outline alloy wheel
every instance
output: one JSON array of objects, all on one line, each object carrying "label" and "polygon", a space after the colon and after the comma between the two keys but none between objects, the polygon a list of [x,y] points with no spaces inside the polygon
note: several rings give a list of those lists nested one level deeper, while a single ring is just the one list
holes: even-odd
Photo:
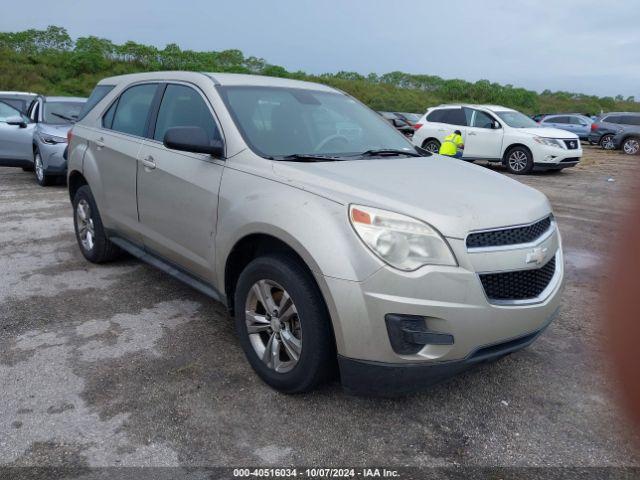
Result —
[{"label": "alloy wheel", "polygon": [[437,143],[433,141],[429,141],[431,142],[426,143],[423,149],[432,154],[437,154],[439,150],[439,147]]},{"label": "alloy wheel", "polygon": [[633,138],[625,141],[623,148],[624,152],[629,155],[634,155],[639,153],[640,151],[640,141],[637,139]]},{"label": "alloy wheel", "polygon": [[42,183],[44,179],[44,167],[43,165],[41,156],[39,152],[37,152],[34,157],[34,167],[36,177],[38,181],[38,182]]},{"label": "alloy wheel", "polygon": [[95,232],[93,220],[91,216],[91,208],[89,204],[85,199],[81,199],[77,204],[75,217],[78,233],[82,246],[86,251],[90,251],[93,249],[95,242]]},{"label": "alloy wheel", "polygon": [[267,367],[279,373],[286,373],[292,370],[298,364],[302,349],[302,332],[297,309],[289,294],[284,288],[274,281],[264,279],[256,282],[251,288],[246,300],[245,319],[250,342],[256,354]]},{"label": "alloy wheel", "polygon": [[526,153],[521,150],[515,150],[509,155],[508,159],[508,163],[511,169],[515,172],[521,172],[526,168],[528,160]]},{"label": "alloy wheel", "polygon": [[605,135],[601,140],[601,145],[603,149],[607,150],[611,150],[615,149],[615,145],[613,139],[613,135]]}]

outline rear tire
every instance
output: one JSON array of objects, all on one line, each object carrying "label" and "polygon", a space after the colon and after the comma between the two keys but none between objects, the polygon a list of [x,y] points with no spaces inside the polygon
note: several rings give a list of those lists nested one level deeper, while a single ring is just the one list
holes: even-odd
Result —
[{"label": "rear tire", "polygon": [[434,139],[429,139],[422,143],[422,149],[432,154],[436,154],[440,151],[441,144],[438,140]]},{"label": "rear tire", "polygon": [[320,292],[311,274],[291,256],[279,254],[255,258],[244,270],[238,280],[234,296],[236,329],[240,343],[250,364],[259,377],[271,387],[281,392],[289,394],[307,392],[331,378],[335,370],[336,356],[329,315]]},{"label": "rear tire", "polygon": [[637,155],[640,151],[640,138],[631,137],[626,139],[625,139],[622,145],[622,149],[626,155]]},{"label": "rear tire", "polygon": [[74,213],[74,225],[77,241],[83,256],[89,261],[93,263],[105,263],[114,260],[120,256],[121,250],[109,240],[105,233],[99,212],[93,196],[88,185],[84,185],[78,189],[74,197],[73,203]]},{"label": "rear tire", "polygon": [[607,135],[603,135],[600,141],[600,146],[605,150],[613,150],[615,149],[615,145],[613,141],[614,136],[610,134],[605,134]]},{"label": "rear tire", "polygon": [[504,164],[509,172],[516,175],[520,175],[529,174],[533,169],[534,164],[533,160],[533,156],[527,147],[516,146],[509,149],[505,155]]}]

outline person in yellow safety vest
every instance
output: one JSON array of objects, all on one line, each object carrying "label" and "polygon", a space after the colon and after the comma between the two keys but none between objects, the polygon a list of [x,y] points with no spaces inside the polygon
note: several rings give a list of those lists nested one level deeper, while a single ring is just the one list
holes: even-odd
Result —
[{"label": "person in yellow safety vest", "polygon": [[462,158],[463,154],[464,147],[464,143],[462,137],[462,133],[460,130],[456,130],[455,132],[447,136],[444,140],[439,150],[439,154],[449,156],[456,158]]}]

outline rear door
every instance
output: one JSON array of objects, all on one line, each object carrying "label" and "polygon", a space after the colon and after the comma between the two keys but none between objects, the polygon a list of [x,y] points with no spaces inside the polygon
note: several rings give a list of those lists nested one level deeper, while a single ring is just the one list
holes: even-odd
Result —
[{"label": "rear door", "polygon": [[[3,102],[0,102],[0,166],[30,166],[33,160],[33,133],[35,125],[29,122],[29,119],[17,109]],[[6,121],[12,118],[22,118],[27,126],[24,128],[18,125],[9,125]]]},{"label": "rear door", "polygon": [[465,114],[462,107],[452,107],[450,108],[444,108],[439,110],[439,114],[436,120],[437,122],[433,127],[435,137],[441,142],[449,135],[456,130],[460,130],[464,140],[466,136],[466,132],[465,128],[467,124]]},{"label": "rear door", "polygon": [[136,190],[137,159],[148,128],[151,109],[158,87],[158,83],[145,83],[128,87],[111,105],[102,117],[102,129],[87,129],[86,136],[90,143],[86,155],[93,155],[98,171],[97,177],[101,182],[99,194],[97,198],[101,214],[106,226],[117,228],[119,234],[132,241],[140,243]]},{"label": "rear door", "polygon": [[466,131],[465,146],[463,158],[476,159],[499,159],[501,155],[504,130],[501,128],[495,129],[493,126],[495,119],[489,114],[483,111],[469,108],[464,109],[468,124]]},{"label": "rear door", "polygon": [[150,137],[143,146],[139,156],[138,179],[138,207],[144,245],[148,250],[185,269],[206,281],[213,281],[214,257],[214,239],[217,220],[218,194],[225,162],[210,155],[184,152],[167,149],[162,141],[167,130],[172,127],[195,126],[203,128],[209,135],[211,141],[222,139],[221,131],[212,107],[201,91],[191,84],[170,83],[165,86],[160,105],[150,130]]}]

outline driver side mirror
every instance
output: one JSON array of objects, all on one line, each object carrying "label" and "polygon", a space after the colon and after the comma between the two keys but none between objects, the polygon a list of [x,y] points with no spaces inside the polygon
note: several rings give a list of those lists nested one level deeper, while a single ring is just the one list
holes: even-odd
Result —
[{"label": "driver side mirror", "polygon": [[6,119],[6,123],[9,125],[15,126],[19,126],[19,128],[25,128],[27,127],[27,123],[23,118],[16,116],[14,117],[10,117]]},{"label": "driver side mirror", "polygon": [[218,158],[223,158],[224,154],[224,143],[220,140],[210,140],[206,132],[203,128],[195,126],[177,127],[170,128],[166,131],[163,142],[165,147],[174,150],[196,153],[208,154]]},{"label": "driver side mirror", "polygon": [[501,128],[501,124],[498,121],[494,120],[491,125],[491,128],[494,129],[499,129]]}]

